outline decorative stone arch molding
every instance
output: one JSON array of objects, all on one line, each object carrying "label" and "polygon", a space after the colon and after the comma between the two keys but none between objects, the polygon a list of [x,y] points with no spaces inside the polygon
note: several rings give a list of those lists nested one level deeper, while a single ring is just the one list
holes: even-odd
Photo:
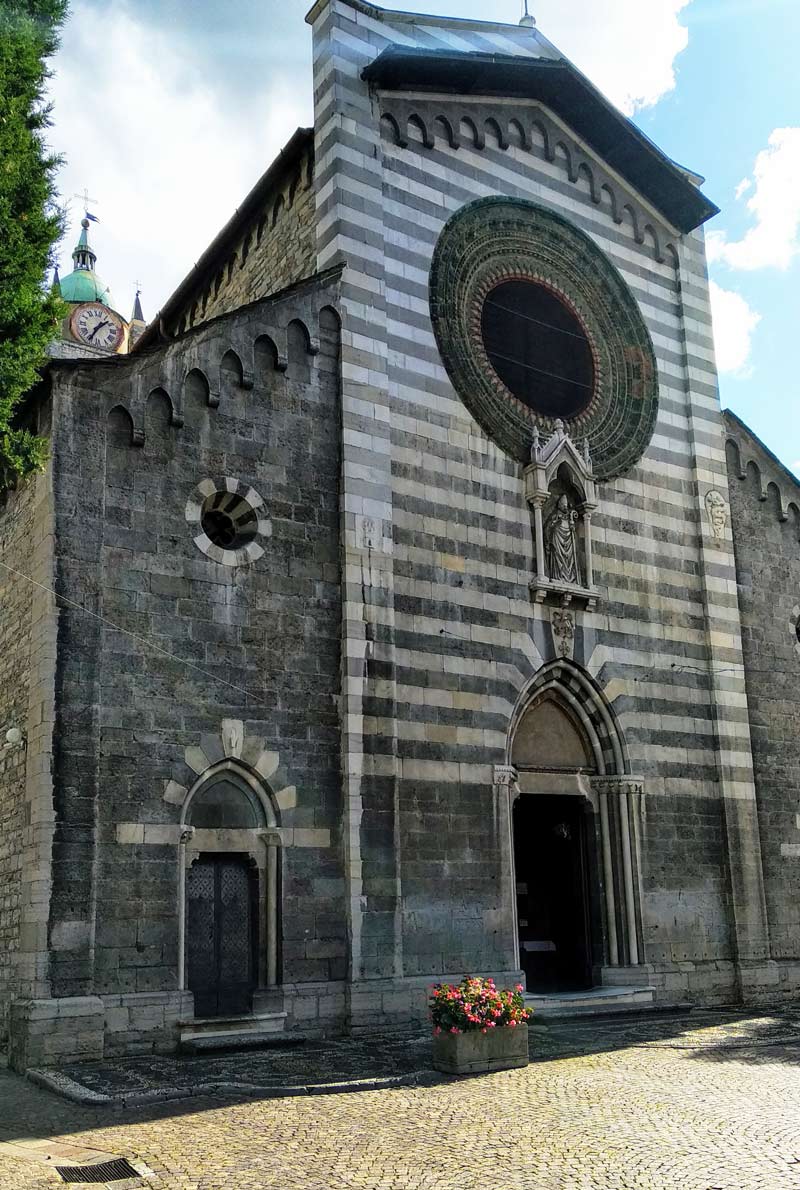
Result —
[{"label": "decorative stone arch molding", "polygon": [[282,846],[326,848],[331,846],[330,830],[317,828],[294,828],[284,821],[299,801],[296,787],[290,784],[279,752],[273,749],[260,733],[251,733],[243,721],[236,719],[223,719],[218,734],[211,733],[201,736],[199,744],[186,747],[184,754],[184,763],[176,766],[171,779],[165,782],[164,801],[183,808],[198,779],[205,775],[223,760],[234,760],[267,790],[276,814],[274,829],[280,837]]},{"label": "decorative stone arch molding", "polygon": [[[232,854],[248,856],[258,878],[258,936],[261,941],[258,957],[258,984],[269,989],[278,985],[278,958],[280,931],[280,891],[279,882],[281,837],[276,810],[268,787],[236,758],[225,758],[206,770],[188,791],[181,809],[178,863],[178,966],[179,988],[185,990],[187,973],[186,954],[187,918],[185,901],[187,873],[203,854]],[[239,806],[228,803],[231,810],[244,809],[244,814],[233,814],[227,825],[203,825],[203,815],[195,812],[203,795],[221,788],[237,790],[243,800]],[[199,818],[200,826],[193,823],[192,818]],[[199,808],[208,811],[208,805]]]},{"label": "decorative stone arch molding", "polygon": [[[518,796],[554,793],[579,796],[589,801],[599,818],[600,853],[597,870],[602,872],[603,912],[605,926],[604,969],[637,968],[643,964],[640,875],[641,804],[644,792],[643,782],[631,774],[624,737],[612,707],[592,677],[573,661],[559,660],[544,665],[520,693],[508,729],[506,763],[494,767],[495,792],[508,815],[508,864],[513,872],[513,804]],[[542,713],[564,716],[564,737],[572,735],[567,749],[551,763],[544,746],[537,756],[535,737],[525,755],[516,745],[526,722],[530,725],[530,717]],[[609,971],[606,977],[611,982],[620,975]],[[514,931],[516,936],[516,904],[513,900]]]},{"label": "decorative stone arch molding", "polygon": [[[123,845],[175,845],[178,865],[178,930],[179,950],[178,973],[180,990],[186,987],[186,922],[185,883],[187,870],[201,853],[235,853],[248,855],[258,872],[260,953],[259,983],[265,987],[274,987],[279,978],[278,959],[280,928],[280,872],[283,849],[294,847],[327,849],[332,845],[329,829],[291,827],[291,813],[297,804],[297,790],[288,781],[279,753],[271,748],[261,734],[249,732],[242,719],[222,719],[219,732],[202,735],[199,743],[185,748],[183,762],[176,765],[170,778],[164,782],[163,800],[180,810],[177,823],[122,822],[116,825],[116,842]],[[248,794],[257,810],[257,819],[245,826],[202,827],[192,823],[192,806],[199,793],[223,777],[230,780]]]}]

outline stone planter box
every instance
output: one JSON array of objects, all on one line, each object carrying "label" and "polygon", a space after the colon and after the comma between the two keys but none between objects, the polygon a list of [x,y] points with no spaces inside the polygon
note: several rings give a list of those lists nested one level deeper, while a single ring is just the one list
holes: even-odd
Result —
[{"label": "stone planter box", "polygon": [[441,1072],[451,1074],[471,1074],[525,1067],[529,1063],[528,1044],[528,1025],[522,1024],[514,1028],[504,1027],[490,1030],[485,1034],[479,1031],[458,1034],[442,1033],[433,1037],[433,1066]]}]

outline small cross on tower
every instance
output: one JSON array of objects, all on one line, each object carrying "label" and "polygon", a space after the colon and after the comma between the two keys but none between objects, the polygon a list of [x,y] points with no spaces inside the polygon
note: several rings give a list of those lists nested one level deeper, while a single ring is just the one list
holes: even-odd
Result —
[{"label": "small cross on tower", "polygon": [[88,193],[88,188],[85,187],[82,194],[75,193],[73,197],[81,200],[85,215],[95,221],[97,221],[97,217],[90,214],[89,207],[91,205],[97,205],[98,201],[90,197]]}]

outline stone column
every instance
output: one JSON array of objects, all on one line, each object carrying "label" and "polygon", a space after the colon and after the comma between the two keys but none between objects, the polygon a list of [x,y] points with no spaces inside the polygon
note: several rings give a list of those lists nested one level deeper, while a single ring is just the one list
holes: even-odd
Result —
[{"label": "stone column", "polygon": [[265,985],[270,988],[276,987],[278,983],[278,938],[279,926],[278,903],[278,849],[282,844],[282,839],[277,829],[263,829],[258,832],[265,846],[266,853],[265,872],[265,963],[264,967]]},{"label": "stone column", "polygon": [[[600,808],[606,912],[608,923],[608,962],[613,967],[621,965],[620,940],[618,934],[615,878],[619,879],[622,896],[622,911],[623,949],[628,961],[624,965],[633,967],[640,966],[644,961],[639,942],[640,928],[641,898],[639,890],[638,833],[633,816],[638,813],[639,801],[643,788],[641,781],[631,777],[610,775],[596,778],[591,783],[599,800]],[[619,813],[619,849],[615,849],[611,828],[614,803]]]},{"label": "stone column", "polygon": [[601,832],[602,863],[603,869],[605,902],[608,936],[608,961],[610,966],[619,966],[619,953],[616,918],[616,908],[614,884],[614,875],[607,789],[598,792]]},{"label": "stone column", "polygon": [[495,806],[499,817],[498,825],[499,837],[502,841],[501,864],[501,895],[509,932],[508,963],[509,969],[516,971],[520,970],[516,891],[516,878],[514,858],[513,819],[513,805],[521,793],[517,782],[518,773],[513,765],[495,765],[493,773],[493,789]]},{"label": "stone column", "polygon": [[593,565],[592,538],[591,533],[591,510],[586,510],[583,514],[584,544],[586,576],[585,574],[586,587],[594,590]]},{"label": "stone column", "polygon": [[195,828],[191,826],[183,826],[181,830],[178,852],[178,887],[177,891],[178,935],[178,990],[185,991],[186,921],[186,882],[187,860],[187,847],[195,832]]},{"label": "stone column", "polygon": [[545,580],[547,576],[546,566],[543,525],[543,506],[541,501],[537,500],[533,505],[534,512],[535,534],[536,574],[537,580]]}]

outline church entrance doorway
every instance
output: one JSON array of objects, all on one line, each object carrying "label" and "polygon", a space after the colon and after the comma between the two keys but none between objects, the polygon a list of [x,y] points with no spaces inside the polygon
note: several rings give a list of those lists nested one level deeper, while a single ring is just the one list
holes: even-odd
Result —
[{"label": "church entrance doorway", "polygon": [[514,804],[513,828],[520,963],[526,978],[527,991],[541,993],[577,991],[592,986],[592,956],[590,919],[589,876],[587,868],[587,803],[579,796],[520,795]]},{"label": "church entrance doorway", "polygon": [[244,1015],[252,1011],[253,992],[257,984],[258,916],[257,908],[258,886],[257,872],[247,856],[236,854],[201,854],[188,870],[186,877],[187,949],[187,983],[194,996],[196,1017]]}]

